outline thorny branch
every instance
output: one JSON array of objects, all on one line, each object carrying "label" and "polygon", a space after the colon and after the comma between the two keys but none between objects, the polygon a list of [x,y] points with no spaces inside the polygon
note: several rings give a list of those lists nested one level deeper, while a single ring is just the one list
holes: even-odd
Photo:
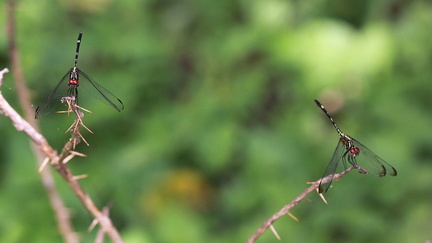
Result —
[{"label": "thorny branch", "polygon": [[[70,103],[69,109],[78,116],[74,124],[71,129],[72,137],[65,145],[60,155],[48,144],[47,140],[13,109],[5,99],[0,90],[0,113],[9,118],[18,131],[23,131],[36,145],[38,149],[44,153],[47,158],[46,161],[50,162],[51,164],[69,185],[70,187],[77,196],[83,205],[99,224],[102,230],[111,238],[113,242],[123,242],[122,238],[108,216],[98,209],[88,194],[83,189],[78,182],[76,177],[72,173],[65,163],[65,161],[80,154],[72,151],[72,150],[82,137],[79,132],[79,128],[82,124],[82,115],[79,110],[79,107],[73,102]],[[3,74],[8,72],[8,69],[3,69],[0,73],[0,89],[3,81]]]},{"label": "thorny branch", "polygon": [[[304,198],[310,193],[314,191],[318,191],[318,187],[321,181],[323,183],[327,183],[333,180],[338,180],[350,171],[354,169],[359,169],[359,173],[365,173],[365,170],[358,166],[354,166],[349,168],[338,174],[332,174],[328,176],[311,183],[312,185],[303,192],[296,198],[288,204],[284,206],[281,210],[276,213],[271,217],[265,221],[262,225],[246,242],[251,243],[255,242],[269,227],[279,240],[281,240],[273,226],[274,222],[283,216],[287,215],[298,221],[298,219],[293,216],[289,211],[303,200],[308,200]],[[327,203],[322,195],[323,194],[318,194],[321,196],[325,203]]]}]

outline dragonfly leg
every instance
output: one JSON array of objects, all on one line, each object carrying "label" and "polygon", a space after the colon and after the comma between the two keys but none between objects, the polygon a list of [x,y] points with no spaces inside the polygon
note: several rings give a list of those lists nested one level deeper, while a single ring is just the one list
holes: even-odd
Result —
[{"label": "dragonfly leg", "polygon": [[79,105],[78,104],[78,89],[76,88],[69,88],[68,91],[68,96],[72,96],[75,97],[75,104]]},{"label": "dragonfly leg", "polygon": [[342,161],[345,171],[348,167],[347,166],[347,161],[346,163],[347,157],[348,155],[348,162],[350,157],[348,154],[348,152],[345,152],[342,157]]},{"label": "dragonfly leg", "polygon": [[[353,156],[352,157],[349,153],[348,157],[348,161],[351,165],[356,166],[357,166],[356,158]],[[349,151],[345,152],[348,153],[348,152]]]}]

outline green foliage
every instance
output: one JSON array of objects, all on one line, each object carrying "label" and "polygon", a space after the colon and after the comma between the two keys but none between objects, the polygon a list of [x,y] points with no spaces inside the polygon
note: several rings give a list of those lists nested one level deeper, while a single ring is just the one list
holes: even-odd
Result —
[{"label": "green foliage", "polygon": [[[83,186],[100,207],[113,203],[110,214],[127,242],[242,242],[252,235],[262,223],[306,188],[305,182],[317,180],[324,172],[339,138],[326,118],[313,102],[314,97],[320,99],[333,115],[343,131],[359,140],[395,167],[400,174],[394,178],[377,178],[353,172],[334,184],[326,197],[330,204],[325,206],[315,194],[308,197],[314,202],[300,204],[291,212],[302,221],[296,222],[285,216],[274,225],[284,242],[424,242],[430,238],[431,212],[432,134],[429,129],[432,119],[432,87],[431,4],[426,1],[364,1],[355,7],[346,5],[345,1],[230,1],[134,1],[80,0],[76,1],[19,1],[17,14],[18,40],[25,74],[36,106],[72,65],[78,31],[84,32],[78,66],[98,82],[118,96],[125,103],[125,110],[119,113],[91,97],[82,96],[81,105],[94,112],[85,116],[85,123],[95,134],[83,133],[91,146],[80,144],[77,149],[89,157],[70,161],[74,174],[88,174],[89,178],[82,180]],[[0,170],[0,242],[57,242],[61,239],[56,230],[55,220],[39,180],[26,137],[15,131],[6,118],[0,117]],[[68,207],[72,210],[74,226],[85,242],[93,242],[94,234],[85,232],[92,220],[60,178],[57,183]],[[68,137],[63,134],[72,120],[52,114],[40,120],[44,135],[59,150]],[[1,34],[2,49],[0,63],[6,67],[5,34]],[[257,242],[279,242],[269,230]],[[5,85],[13,87],[9,76]]]}]

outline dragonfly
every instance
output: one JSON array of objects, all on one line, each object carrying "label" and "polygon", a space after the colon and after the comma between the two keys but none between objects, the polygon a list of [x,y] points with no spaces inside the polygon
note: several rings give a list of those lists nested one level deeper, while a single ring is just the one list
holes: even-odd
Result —
[{"label": "dragonfly", "polygon": [[74,66],[65,74],[57,85],[40,106],[35,110],[35,118],[37,119],[48,114],[54,110],[61,102],[62,97],[74,97],[77,105],[78,103],[78,87],[84,87],[82,88],[90,93],[90,94],[104,103],[109,105],[119,112],[125,108],[122,101],[109,91],[95,81],[88,75],[77,67],[79,52],[82,36],[82,32],[80,32],[78,36],[74,62]]},{"label": "dragonfly", "polygon": [[[347,169],[347,162],[353,166],[360,168],[360,172],[364,174],[372,174],[383,178],[385,175],[396,176],[397,172],[395,168],[374,153],[364,145],[352,137],[342,132],[339,127],[324,107],[318,100],[314,100],[315,102],[327,116],[337,131],[340,137],[339,141],[331,159],[324,173],[323,178],[331,175],[331,179],[330,182],[322,184],[320,181],[319,188],[319,193],[326,192],[329,190],[335,173],[340,162],[342,161],[344,168]],[[357,160],[361,161],[362,163],[361,167],[358,165]]]}]

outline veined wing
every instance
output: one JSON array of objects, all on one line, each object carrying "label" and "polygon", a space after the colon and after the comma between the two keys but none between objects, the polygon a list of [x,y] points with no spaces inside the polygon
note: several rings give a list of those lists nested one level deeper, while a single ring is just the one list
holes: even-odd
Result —
[{"label": "veined wing", "polygon": [[398,174],[397,173],[396,169],[384,160],[378,156],[365,146],[357,140],[353,139],[354,143],[354,146],[358,147],[360,149],[360,153],[356,159],[356,160],[361,163],[358,164],[369,173],[375,175],[379,177],[383,177],[386,175],[396,176]]},{"label": "veined wing", "polygon": [[[121,100],[105,88],[92,79],[85,73],[82,71],[78,69],[78,72],[80,76],[85,78],[80,80],[80,87],[82,87],[94,97],[106,104],[111,106],[119,112],[124,109],[124,106]],[[89,86],[94,86],[92,87]]]},{"label": "veined wing", "polygon": [[342,143],[340,139],[339,140],[339,141],[331,159],[324,173],[322,178],[332,175],[331,180],[330,182],[322,184],[321,182],[319,185],[319,191],[320,195],[323,192],[327,192],[331,185],[333,178],[333,177],[336,172],[338,165],[342,158],[344,153],[346,152],[346,150],[343,143]]},{"label": "veined wing", "polygon": [[61,101],[61,98],[68,95],[67,91],[69,87],[67,84],[70,74],[71,70],[69,70],[63,77],[61,80],[41,105],[38,106],[35,112],[35,119],[37,119],[41,117],[46,115],[54,110],[54,108],[55,108],[61,104],[60,99]]}]

